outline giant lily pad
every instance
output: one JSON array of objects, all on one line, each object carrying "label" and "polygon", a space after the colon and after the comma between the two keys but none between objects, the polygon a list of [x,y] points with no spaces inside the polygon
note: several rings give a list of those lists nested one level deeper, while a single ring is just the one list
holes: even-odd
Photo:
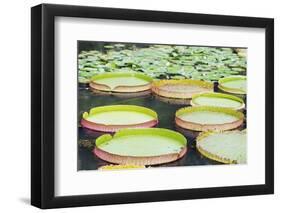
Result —
[{"label": "giant lily pad", "polygon": [[166,129],[154,128],[148,128],[144,129],[124,129],[119,131],[113,136],[106,134],[96,139],[96,146],[93,151],[95,155],[104,160],[112,163],[130,165],[153,165],[171,162],[176,160],[182,157],[186,153],[187,149],[187,141],[185,137],[179,133],[171,130]]},{"label": "giant lily pad", "polygon": [[237,128],[243,124],[244,118],[244,114],[238,111],[231,109],[219,107],[207,106],[198,106],[194,107],[188,107],[182,108],[177,111],[175,120],[176,124],[182,128],[197,131],[221,130],[228,130]]},{"label": "giant lily pad", "polygon": [[131,92],[139,92],[148,90],[151,88],[152,78],[149,77],[140,73],[130,72],[118,72],[114,73],[105,73],[94,76],[91,79],[90,87],[93,89],[103,91],[118,92],[122,92],[126,93]]},{"label": "giant lily pad", "polygon": [[245,105],[242,99],[235,96],[221,93],[203,93],[201,94],[195,95],[192,97],[191,104],[193,106],[208,106],[223,107],[230,108],[238,110],[242,109],[246,106]]},{"label": "giant lily pad", "polygon": [[219,79],[219,86],[218,86],[220,90],[230,93],[234,94],[238,94],[242,95],[246,94],[247,88],[247,80],[246,76],[231,76],[225,78]]},{"label": "giant lily pad", "polygon": [[111,105],[109,106],[105,106],[92,108],[88,114],[88,112],[84,112],[81,120],[81,124],[83,127],[97,131],[106,132],[114,132],[120,129],[127,128],[138,128],[151,127],[155,126],[158,122],[158,118],[156,112],[150,109],[143,107],[132,105]]},{"label": "giant lily pad", "polygon": [[236,131],[213,132],[206,132],[202,133],[197,137],[196,141],[196,145],[197,149],[201,154],[210,159],[224,163],[231,164],[241,164],[246,163],[247,149],[246,132],[245,130],[241,131],[235,130]]},{"label": "giant lily pad", "polygon": [[152,88],[152,92],[156,94],[157,95],[168,98],[191,99],[192,95],[198,94],[204,92],[209,92],[213,91],[213,84],[208,82],[204,82],[199,80],[183,79],[185,80],[162,80],[153,82]]}]

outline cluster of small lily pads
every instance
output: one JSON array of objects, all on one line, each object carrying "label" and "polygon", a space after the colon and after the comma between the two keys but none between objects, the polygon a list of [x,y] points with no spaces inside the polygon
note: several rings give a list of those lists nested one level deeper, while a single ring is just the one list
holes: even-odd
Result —
[{"label": "cluster of small lily pads", "polygon": [[113,44],[111,45],[106,45],[99,49],[85,51],[81,51],[78,56],[79,78],[79,83],[88,83],[91,77],[97,74],[108,72],[132,71],[141,72],[155,79],[184,79],[188,78],[214,82],[223,77],[234,75],[246,75],[246,57],[242,49],[229,48],[184,46],[172,45],[148,45],[140,46],[132,44]]}]

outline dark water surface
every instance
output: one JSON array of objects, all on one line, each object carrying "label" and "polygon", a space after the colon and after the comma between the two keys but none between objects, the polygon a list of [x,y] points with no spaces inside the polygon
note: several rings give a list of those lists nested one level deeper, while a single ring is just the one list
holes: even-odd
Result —
[{"label": "dark water surface", "polygon": [[[94,107],[101,106],[117,104],[125,104],[143,106],[152,109],[157,112],[159,121],[157,127],[161,128],[165,128],[178,131],[185,135],[188,141],[188,151],[184,157],[174,162],[160,165],[152,167],[182,166],[205,165],[209,165],[220,164],[220,163],[210,160],[204,157],[196,150],[195,145],[195,139],[194,135],[180,129],[175,126],[174,118],[176,110],[184,106],[183,105],[167,103],[159,100],[151,95],[147,95],[142,97],[119,97],[111,95],[102,95],[96,94],[89,90],[85,88],[79,89],[78,112],[78,122],[80,121],[82,113],[89,110]],[[92,152],[92,148],[85,148],[84,146],[78,145],[78,170],[94,170],[101,166],[108,165],[108,163],[96,157]],[[93,143],[98,136],[102,134],[102,133],[82,128],[78,123],[78,141],[89,141]]]}]

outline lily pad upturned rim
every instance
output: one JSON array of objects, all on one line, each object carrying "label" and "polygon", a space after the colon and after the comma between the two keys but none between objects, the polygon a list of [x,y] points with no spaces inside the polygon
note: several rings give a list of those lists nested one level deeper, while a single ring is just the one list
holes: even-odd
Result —
[{"label": "lily pad upturned rim", "polygon": [[[187,129],[195,131],[216,131],[229,130],[237,128],[242,125],[245,117],[243,113],[239,111],[229,108],[222,107],[208,106],[193,106],[191,107],[183,107],[176,111],[175,116],[175,121],[177,125],[185,129]],[[205,111],[216,112],[220,112],[231,115],[237,117],[237,121],[231,122],[232,123],[214,124],[202,124],[194,122],[186,121],[178,117],[185,113],[194,112],[198,111]]]},{"label": "lily pad upturned rim", "polygon": [[205,89],[209,89],[211,93],[212,92],[214,88],[214,84],[213,83],[200,80],[190,79],[182,79],[180,80],[171,79],[167,80],[162,80],[154,81],[152,84],[152,91],[157,95],[166,97],[171,98],[189,99],[195,94],[191,93],[188,93],[188,91],[184,92],[176,92],[163,89],[162,87],[166,85],[195,85],[201,87]]},{"label": "lily pad upturned rim", "polygon": [[212,131],[202,132],[197,136],[196,141],[196,149],[204,156],[212,160],[214,160],[221,163],[228,164],[237,164],[237,162],[236,161],[225,158],[223,158],[219,156],[213,154],[203,149],[199,146],[201,141],[211,135],[216,134],[233,133],[242,134],[246,134],[246,129],[242,130],[238,130],[220,131]]},{"label": "lily pad upturned rim", "polygon": [[91,88],[91,92],[95,95],[112,96],[124,98],[126,97],[127,98],[132,98],[148,96],[151,94],[151,90],[147,90],[135,92],[124,92],[104,91]]},{"label": "lily pad upturned rim", "polygon": [[[171,162],[177,160],[185,155],[187,151],[187,139],[181,134],[175,131],[167,129],[161,128],[144,128],[140,129],[123,129],[116,132],[113,136],[109,134],[103,135],[96,139],[96,145],[94,149],[93,148],[93,153],[103,160],[112,163],[124,165],[130,164],[131,165],[156,165]],[[130,135],[143,135],[145,134],[158,135],[175,139],[181,143],[183,148],[179,152],[175,152],[167,154],[160,155],[146,156],[135,156],[119,155],[108,152],[101,149],[100,145],[104,143],[108,143],[112,139],[118,137],[122,137]]]},{"label": "lily pad upturned rim", "polygon": [[[152,127],[158,124],[158,117],[157,113],[153,110],[145,107],[134,105],[109,105],[107,106],[103,106],[91,108],[89,112],[84,112],[82,115],[81,124],[83,127],[97,131],[106,132],[115,132],[120,129],[127,128],[137,128]],[[90,122],[92,121],[87,120],[88,117],[94,114],[102,112],[110,112],[112,111],[130,111],[139,112],[150,115],[150,116],[154,118],[150,121],[149,121],[142,123],[131,124],[109,125],[104,124],[100,123]]]},{"label": "lily pad upturned rim", "polygon": [[127,164],[127,165],[110,164],[108,165],[101,166],[97,169],[99,170],[106,171],[110,170],[108,171],[117,170],[123,170],[138,169],[144,169],[147,167],[143,166],[131,165]]},{"label": "lily pad upturned rim", "polygon": [[[236,110],[240,110],[245,108],[245,104],[243,100],[243,99],[240,98],[236,96],[228,94],[221,93],[215,92],[208,92],[206,93],[196,94],[192,96],[192,99],[190,103],[193,106],[204,106],[202,105],[201,105],[196,102],[196,98],[201,97],[215,97],[228,99],[236,101],[242,104],[240,106],[236,108],[228,107],[224,107],[227,108],[231,108]],[[203,105],[206,106],[208,105]]]},{"label": "lily pad upturned rim", "polygon": [[240,89],[234,88],[223,86],[223,83],[231,81],[240,80],[247,80],[247,76],[239,75],[235,75],[237,76],[231,76],[219,79],[218,82],[218,88],[226,92],[232,93],[234,94],[238,94],[245,95],[246,93],[246,91]]},{"label": "lily pad upturned rim", "polygon": [[[130,92],[136,92],[148,90],[151,88],[151,84],[153,81],[154,80],[150,77],[144,74],[137,72],[132,71],[130,72],[116,72],[102,73],[91,77],[90,83],[89,84],[92,89],[101,90],[99,91],[119,92],[125,92],[123,93]],[[114,77],[135,77],[143,80],[147,82],[146,84],[133,86],[123,85],[122,84],[112,88],[109,86],[108,85],[95,82],[97,80],[107,78],[111,78]]]}]

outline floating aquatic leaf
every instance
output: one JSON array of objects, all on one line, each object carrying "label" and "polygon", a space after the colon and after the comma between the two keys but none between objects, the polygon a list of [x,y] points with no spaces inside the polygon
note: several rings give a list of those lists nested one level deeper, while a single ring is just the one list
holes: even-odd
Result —
[{"label": "floating aquatic leaf", "polygon": [[176,45],[148,45],[109,43],[103,45],[103,43],[95,43],[93,50],[85,51],[81,51],[78,56],[78,62],[79,76],[82,77],[79,82],[101,72],[131,71],[142,72],[156,79],[177,79],[190,78],[211,81],[217,81],[219,78],[237,74],[242,75],[246,75],[247,65],[246,57],[241,57],[238,53],[242,51],[246,53],[247,49],[241,49],[227,48],[205,47],[186,46]]}]

